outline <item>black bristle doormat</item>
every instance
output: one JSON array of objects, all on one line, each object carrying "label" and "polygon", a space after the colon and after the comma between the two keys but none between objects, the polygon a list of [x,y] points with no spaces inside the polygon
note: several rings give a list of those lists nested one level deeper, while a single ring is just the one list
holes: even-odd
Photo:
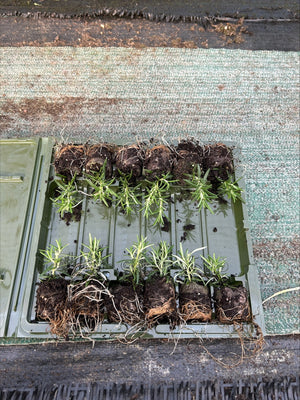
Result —
[{"label": "black bristle doormat", "polygon": [[231,382],[219,381],[192,382],[150,384],[140,383],[131,384],[127,383],[120,384],[114,383],[64,384],[63,385],[25,388],[6,388],[0,389],[0,400],[143,400],[256,400],[299,400],[299,377],[281,377],[274,379],[260,379]]}]

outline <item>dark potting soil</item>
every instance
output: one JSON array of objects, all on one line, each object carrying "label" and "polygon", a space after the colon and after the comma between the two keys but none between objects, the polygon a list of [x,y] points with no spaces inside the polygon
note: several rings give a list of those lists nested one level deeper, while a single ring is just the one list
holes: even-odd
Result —
[{"label": "dark potting soil", "polygon": [[54,164],[55,170],[57,175],[61,175],[65,176],[69,181],[75,174],[79,177],[82,173],[82,170],[85,164],[85,147],[82,145],[72,145],[66,144],[68,145],[63,145],[56,151],[54,159]]},{"label": "dark potting soil", "polygon": [[167,323],[168,322],[173,319],[175,322],[176,316],[176,309],[175,290],[173,282],[168,282],[165,277],[154,276],[148,280],[145,284],[144,299],[144,307],[146,319],[150,322],[163,322],[165,319]]},{"label": "dark potting soil", "polygon": [[62,218],[68,226],[70,225],[71,221],[79,222],[81,218],[82,212],[82,203],[80,203],[73,208],[72,213],[70,212],[65,212]]},{"label": "dark potting soil", "polygon": [[184,230],[183,234],[180,239],[180,242],[183,242],[188,239],[189,235],[189,231],[190,232],[195,229],[195,225],[193,224],[188,224],[184,226],[183,225],[183,230]]},{"label": "dark potting soil", "polygon": [[187,151],[193,153],[198,153],[199,157],[203,157],[203,149],[199,144],[194,141],[190,140],[183,140],[177,145],[176,150],[176,151],[180,151],[182,150]]},{"label": "dark potting soil", "polygon": [[201,285],[193,281],[192,283],[184,285],[185,284],[180,285],[179,290],[179,299],[180,313],[182,318],[186,321],[191,320],[195,320],[199,321],[204,322],[210,321],[212,317],[212,310],[210,296],[209,288],[203,285]]},{"label": "dark potting soil", "polygon": [[184,231],[191,231],[195,229],[195,225],[193,224],[188,224],[183,226]]},{"label": "dark potting soil", "polygon": [[172,168],[174,157],[173,153],[167,146],[163,145],[159,145],[147,150],[146,151],[144,163],[144,172],[145,176],[149,179],[153,179],[159,177],[164,174],[170,173],[172,172]]},{"label": "dark potting soil", "polygon": [[182,185],[184,184],[188,174],[192,174],[194,169],[198,164],[202,171],[203,167],[203,151],[202,147],[193,142],[189,141],[184,141],[179,143],[176,149],[176,157],[174,161],[173,171],[174,179],[177,179]]},{"label": "dark potting soil", "polygon": [[106,162],[106,178],[112,177],[113,171],[113,164],[115,163],[116,173],[118,176],[118,170],[125,174],[132,173],[133,179],[140,177],[143,172],[147,179],[154,179],[168,173],[173,173],[173,177],[178,180],[181,185],[185,184],[185,180],[199,164],[201,170],[204,174],[209,168],[208,180],[213,184],[213,189],[216,189],[220,180],[226,180],[234,171],[232,154],[231,149],[222,143],[202,146],[192,141],[186,140],[179,143],[176,149],[160,144],[146,150],[146,152],[137,144],[126,146],[121,148],[113,144],[102,143],[89,146],[85,145],[62,145],[56,153],[54,162],[56,174],[62,175],[70,179],[75,173],[80,176],[84,167],[87,172],[99,172]]},{"label": "dark potting soil", "polygon": [[163,217],[163,224],[160,229],[162,230],[160,231],[169,232],[171,227],[171,223],[164,215]]},{"label": "dark potting soil", "polygon": [[86,173],[95,172],[99,172],[105,164],[105,174],[106,178],[110,178],[112,176],[114,156],[114,151],[112,145],[100,144],[96,144],[88,148],[86,158]]},{"label": "dark potting soil", "polygon": [[203,164],[205,173],[209,168],[208,180],[214,185],[218,185],[220,180],[228,180],[229,175],[233,174],[234,170],[233,162],[233,158],[231,150],[225,145],[221,143],[210,145],[204,146],[204,157]]},{"label": "dark potting soil", "polygon": [[125,174],[131,174],[132,178],[137,178],[142,175],[143,165],[143,160],[145,155],[143,150],[137,145],[127,146],[122,148],[117,152],[116,157],[116,169],[120,171]]},{"label": "dark potting soil", "polygon": [[38,286],[36,294],[36,315],[37,319],[48,320],[48,321],[55,320],[59,313],[64,311],[66,307],[67,291],[67,281],[62,278],[57,278],[55,279],[48,279],[40,282],[36,285]]},{"label": "dark potting soil", "polygon": [[246,322],[251,320],[251,314],[250,307],[248,299],[248,290],[244,287],[240,286],[235,288],[225,287],[215,288],[214,295],[215,302],[216,316],[219,321],[223,323]]},{"label": "dark potting soil", "polygon": [[105,304],[106,308],[108,321],[111,323],[118,323],[123,322],[131,325],[135,325],[143,320],[142,303],[142,287],[138,286],[135,291],[131,284],[120,284],[113,282],[109,290],[113,298],[106,296],[105,300]]}]

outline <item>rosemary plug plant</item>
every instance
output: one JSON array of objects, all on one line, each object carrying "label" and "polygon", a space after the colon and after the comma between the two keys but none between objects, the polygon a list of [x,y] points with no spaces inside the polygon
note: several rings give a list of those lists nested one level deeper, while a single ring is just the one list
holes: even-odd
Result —
[{"label": "rosemary plug plant", "polygon": [[199,211],[203,208],[207,208],[213,215],[213,211],[211,208],[209,203],[210,203],[218,197],[215,194],[211,192],[212,184],[208,182],[208,178],[209,170],[208,169],[203,177],[201,171],[199,164],[193,171],[192,175],[189,176],[189,179],[185,179],[185,182],[190,189],[192,189],[191,196],[192,198],[197,204]]},{"label": "rosemary plug plant", "polygon": [[177,182],[175,180],[171,180],[170,174],[167,173],[158,178],[153,181],[146,180],[146,188],[145,201],[143,209],[145,218],[147,219],[151,216],[156,216],[156,218],[153,225],[164,225],[164,218],[170,219],[164,214],[168,205],[168,201],[170,194],[171,183]]},{"label": "rosemary plug plant", "polygon": [[89,234],[89,245],[82,244],[86,250],[86,251],[81,250],[81,255],[80,255],[84,262],[80,266],[78,273],[81,275],[87,276],[89,280],[90,279],[95,278],[99,278],[104,281],[107,279],[106,275],[100,270],[107,265],[107,260],[111,254],[106,255],[104,254],[107,247],[101,246],[100,241],[96,238],[92,238],[92,234]]},{"label": "rosemary plug plant", "polygon": [[88,184],[93,190],[91,195],[95,201],[99,201],[104,203],[108,207],[110,206],[114,196],[115,196],[115,192],[112,186],[115,182],[115,178],[107,179],[105,173],[106,167],[106,159],[103,165],[99,172],[93,172],[85,175]]},{"label": "rosemary plug plant", "polygon": [[195,252],[203,250],[205,247],[195,249],[191,253],[188,249],[184,252],[181,242],[180,247],[178,254],[174,254],[175,260],[175,266],[177,266],[179,271],[175,275],[174,280],[181,283],[187,284],[187,285],[193,282],[205,284],[207,283],[204,280],[204,274],[200,267],[196,265],[195,256],[193,255]]},{"label": "rosemary plug plant", "polygon": [[151,256],[149,260],[149,263],[154,273],[158,274],[161,277],[165,277],[168,281],[170,278],[170,270],[173,264],[173,259],[172,250],[173,246],[169,246],[166,242],[167,241],[163,241],[159,243],[158,247],[153,249],[151,252]]},{"label": "rosemary plug plant", "polygon": [[140,283],[142,276],[143,268],[148,262],[147,248],[153,246],[147,242],[147,239],[142,236],[137,238],[137,242],[133,244],[130,248],[126,248],[127,253],[128,251],[129,259],[123,260],[124,264],[124,280],[132,279],[131,280],[134,288],[136,288]]},{"label": "rosemary plug plant", "polygon": [[222,181],[221,180],[218,190],[218,194],[222,197],[226,196],[235,203],[238,199],[242,202],[244,202],[242,195],[243,189],[238,186],[238,181],[241,179],[235,180],[234,180],[233,176],[229,176],[228,180]]},{"label": "rosemary plug plant", "polygon": [[46,267],[40,275],[41,280],[48,279],[55,279],[53,278],[64,276],[68,274],[67,267],[69,262],[67,262],[70,258],[70,256],[63,254],[63,250],[69,245],[62,246],[61,240],[56,240],[56,245],[50,244],[46,250],[40,250],[40,254],[44,257],[44,263]]},{"label": "rosemary plug plant", "polygon": [[66,183],[62,180],[61,182],[57,180],[58,190],[59,195],[54,198],[51,198],[51,200],[57,209],[60,214],[62,218],[66,212],[73,213],[73,209],[77,206],[82,202],[82,197],[81,199],[77,189],[76,182],[76,175],[75,173],[70,181]]},{"label": "rosemary plug plant", "polygon": [[214,297],[216,317],[221,323],[233,323],[234,321],[245,322],[251,320],[251,314],[250,305],[248,299],[248,293],[246,288],[238,282],[236,282],[234,276],[229,276],[223,272],[225,265],[226,259],[220,257],[216,257],[214,253],[213,256],[202,257],[205,266],[208,271],[207,276],[209,284],[215,287],[214,293]]},{"label": "rosemary plug plant", "polygon": [[206,273],[208,280],[207,284],[208,283],[209,283],[214,286],[222,286],[229,278],[228,274],[224,273],[223,272],[223,271],[225,267],[226,259],[220,257],[216,257],[215,253],[213,253],[213,256],[208,255],[207,257],[201,256],[204,262],[204,267],[209,271]]},{"label": "rosemary plug plant", "polygon": [[130,183],[132,176],[132,172],[128,175],[123,174],[119,170],[120,176],[119,180],[120,184],[119,190],[116,195],[117,199],[117,206],[120,206],[127,216],[130,216],[134,209],[136,207],[141,205],[139,198],[141,195],[140,188],[140,184],[132,186],[131,187]]}]

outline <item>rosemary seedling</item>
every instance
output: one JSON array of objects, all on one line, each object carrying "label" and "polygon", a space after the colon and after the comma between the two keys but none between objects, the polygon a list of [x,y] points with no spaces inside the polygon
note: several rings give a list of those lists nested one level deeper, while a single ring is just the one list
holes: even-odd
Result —
[{"label": "rosemary seedling", "polygon": [[179,271],[175,275],[174,280],[185,284],[189,284],[193,282],[199,282],[204,283],[204,274],[202,270],[196,265],[195,258],[193,255],[195,252],[203,250],[205,247],[195,249],[191,253],[188,249],[184,252],[181,242],[180,244],[180,249],[178,254],[174,255],[175,259],[174,265],[178,267]]},{"label": "rosemary seedling", "polygon": [[152,181],[145,180],[147,184],[146,188],[145,201],[143,209],[145,218],[147,219],[151,216],[155,216],[156,218],[153,224],[155,226],[164,224],[164,218],[169,219],[165,214],[168,204],[168,200],[170,196],[170,190],[171,184],[176,181],[170,179],[170,174],[168,173]]},{"label": "rosemary seedling", "polygon": [[104,273],[100,270],[107,265],[107,260],[111,254],[106,255],[104,254],[107,247],[101,246],[100,241],[95,238],[92,238],[91,234],[89,234],[89,244],[87,245],[83,244],[84,248],[88,251],[81,250],[81,257],[84,262],[82,263],[78,272],[81,275],[87,276],[89,278],[100,278],[105,281],[107,278]]},{"label": "rosemary seedling", "polygon": [[63,254],[63,250],[69,245],[62,246],[61,240],[56,240],[56,245],[50,244],[46,250],[40,250],[40,254],[44,257],[44,264],[46,265],[46,269],[42,273],[40,276],[41,279],[52,279],[63,275],[67,275],[67,268],[68,262],[66,261],[70,259],[70,256]]},{"label": "rosemary seedling", "polygon": [[226,259],[225,258],[217,257],[214,253],[213,256],[208,255],[207,257],[201,256],[204,262],[204,266],[208,271],[208,273],[206,273],[208,280],[207,284],[208,282],[212,285],[221,285],[229,278],[227,274],[223,273],[223,269],[225,268]]},{"label": "rosemary seedling", "polygon": [[209,204],[218,197],[215,194],[211,192],[212,184],[208,182],[207,178],[209,173],[209,169],[202,178],[199,164],[196,169],[194,169],[193,173],[189,179],[185,179],[187,186],[192,189],[191,194],[192,199],[196,202],[198,207],[199,211],[203,208],[207,208],[213,215],[213,211]]},{"label": "rosemary seedling", "polygon": [[100,201],[108,207],[111,205],[112,200],[115,195],[115,192],[112,186],[115,182],[115,178],[109,179],[105,178],[105,174],[106,160],[103,166],[99,172],[94,172],[86,175],[87,182],[89,186],[94,190],[91,195],[95,201]]},{"label": "rosemary seedling", "polygon": [[218,189],[218,192],[221,197],[227,196],[230,199],[235,203],[238,199],[242,202],[244,202],[242,195],[243,189],[238,186],[238,182],[241,178],[237,180],[235,180],[231,175],[227,180],[223,181],[222,180]]},{"label": "rosemary seedling", "polygon": [[122,174],[119,179],[120,185],[119,189],[116,195],[117,199],[117,204],[124,212],[129,217],[136,207],[141,205],[139,198],[141,195],[140,185],[130,186],[131,175],[126,175]]},{"label": "rosemary seedling", "polygon": [[159,243],[158,247],[152,250],[151,254],[151,258],[149,259],[149,263],[154,273],[158,273],[160,277],[164,277],[169,278],[170,276],[170,270],[173,264],[173,259],[172,250],[173,246],[169,246],[166,242],[167,241],[163,241]]},{"label": "rosemary seedling", "polygon": [[63,217],[66,212],[73,213],[73,209],[77,206],[82,202],[82,197],[81,200],[75,181],[76,177],[76,173],[69,182],[65,183],[62,181],[56,181],[58,186],[57,190],[60,194],[54,198],[50,198],[56,208],[57,207],[61,217]]},{"label": "rosemary seedling", "polygon": [[125,274],[124,279],[131,279],[132,283],[135,288],[140,284],[142,273],[143,268],[148,261],[147,248],[152,247],[142,235],[141,238],[137,237],[137,242],[133,244],[130,248],[126,248],[127,253],[128,251],[129,259],[123,260],[124,266],[124,270]]}]

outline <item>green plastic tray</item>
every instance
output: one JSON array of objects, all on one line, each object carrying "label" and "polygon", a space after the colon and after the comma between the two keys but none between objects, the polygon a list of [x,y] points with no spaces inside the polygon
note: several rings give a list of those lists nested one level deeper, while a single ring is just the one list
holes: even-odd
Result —
[{"label": "green plastic tray", "polygon": [[[165,232],[151,226],[151,221],[146,222],[141,214],[127,217],[122,214],[114,207],[108,208],[89,199],[84,198],[81,221],[77,222],[72,221],[69,226],[61,219],[49,199],[54,191],[56,184],[55,180],[49,181],[45,195],[44,193],[47,177],[44,173],[43,177],[44,183],[40,182],[40,199],[34,204],[36,217],[31,226],[31,239],[27,257],[23,270],[23,282],[19,289],[20,305],[16,313],[19,318],[10,321],[7,336],[50,338],[49,325],[45,322],[35,322],[35,295],[38,272],[42,270],[43,262],[38,249],[45,249],[50,243],[54,244],[56,239],[61,239],[63,244],[69,244],[68,252],[78,256],[83,245],[88,243],[89,232],[93,236],[101,240],[101,244],[108,247],[107,252],[111,254],[109,261],[113,268],[106,270],[110,280],[115,279],[115,271],[121,269],[119,261],[124,259],[125,249],[133,244],[140,235],[146,236],[149,242],[155,244],[163,240],[174,246],[172,250],[177,251],[181,242],[184,249],[192,250],[201,247],[205,247],[201,255],[215,254],[227,259],[227,272],[236,276],[248,288],[250,295],[251,307],[255,322],[259,324],[264,333],[264,324],[259,286],[256,268],[253,263],[246,206],[240,202],[234,204],[220,205],[217,201],[213,205],[214,215],[205,210],[200,212],[190,200],[179,199],[179,193],[174,188],[173,199],[168,209],[171,226],[169,231]],[[233,325],[225,325],[214,321],[210,323],[195,323],[170,330],[169,325],[160,324],[156,327],[144,332],[144,337],[153,338],[180,337],[214,337],[218,338],[238,335]],[[104,339],[124,335],[129,332],[129,327],[124,324],[109,324],[104,321],[99,331],[93,334],[94,338]],[[255,335],[255,329],[253,323],[245,324],[245,328],[249,333]],[[185,233],[184,226],[190,224],[195,225],[194,229]],[[241,177],[241,171],[236,167],[236,178]],[[50,167],[49,177],[54,175],[53,167]],[[238,152],[234,149],[234,159],[238,158]],[[238,183],[243,186],[242,178]],[[51,159],[48,153],[49,165]],[[182,241],[184,234],[186,238]]]},{"label": "green plastic tray", "polygon": [[0,202],[1,218],[0,231],[1,235],[0,248],[0,336],[17,336],[17,330],[23,298],[24,289],[28,286],[28,268],[31,262],[31,249],[37,247],[38,229],[38,221],[42,214],[45,192],[47,186],[45,182],[48,176],[52,149],[52,142],[47,139],[9,140],[0,140]]}]

